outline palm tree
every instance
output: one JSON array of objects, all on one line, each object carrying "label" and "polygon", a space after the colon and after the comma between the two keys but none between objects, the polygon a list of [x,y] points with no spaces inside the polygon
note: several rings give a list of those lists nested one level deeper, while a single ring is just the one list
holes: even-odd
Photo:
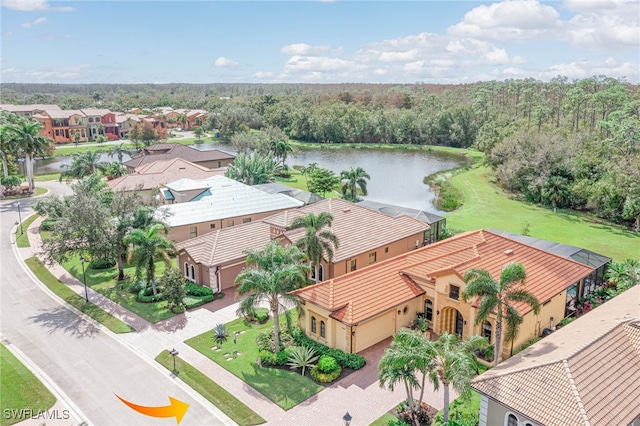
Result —
[{"label": "palm tree", "polygon": [[82,153],[76,152],[72,154],[72,160],[71,164],[63,164],[61,167],[62,171],[59,179],[61,182],[64,177],[66,180],[75,179],[79,179],[97,172],[105,170],[106,164],[100,161],[101,150],[97,149],[98,150],[88,150]]},{"label": "palm tree", "polygon": [[305,285],[308,267],[301,262],[306,257],[293,245],[283,247],[275,240],[268,243],[262,251],[253,250],[247,251],[247,267],[236,277],[235,282],[238,286],[237,291],[239,295],[248,295],[240,301],[237,313],[249,312],[263,302],[267,302],[274,321],[274,339],[275,351],[279,353],[280,347],[279,337],[280,333],[279,314],[289,309],[283,303],[295,306],[299,305],[298,299],[288,293]]},{"label": "palm tree", "polygon": [[301,175],[302,174],[305,178],[306,186],[309,191],[308,178],[318,167],[318,164],[314,162],[308,164],[308,166],[304,166],[300,168]]},{"label": "palm tree", "polygon": [[289,153],[293,152],[293,148],[287,140],[283,139],[279,139],[273,143],[272,149],[274,156],[282,161],[282,166],[285,167],[286,160]]},{"label": "palm tree", "polygon": [[39,135],[43,126],[41,122],[35,121],[28,119],[22,119],[16,124],[11,125],[11,130],[14,134],[18,147],[25,157],[25,166],[29,188],[29,192],[33,192],[35,188],[33,169],[33,158],[37,155],[42,155],[46,152],[51,149],[52,140]]},{"label": "palm tree", "polygon": [[298,248],[306,254],[310,262],[311,268],[316,268],[323,258],[329,263],[333,261],[334,250],[339,247],[338,237],[329,230],[321,230],[332,225],[333,217],[330,213],[322,212],[317,215],[309,213],[304,216],[296,217],[291,223],[290,228],[293,229],[305,227],[305,234],[294,243]]},{"label": "palm tree", "polygon": [[272,182],[275,180],[275,175],[279,172],[279,167],[274,159],[271,155],[262,155],[258,153],[251,155],[243,153],[239,153],[234,160],[233,164],[228,166],[225,176],[243,183],[247,185],[253,185]]},{"label": "palm tree", "polygon": [[551,176],[545,183],[541,194],[543,198],[551,203],[555,213],[556,209],[558,206],[562,207],[565,203],[570,194],[568,182],[566,178],[559,176]]},{"label": "palm tree", "polygon": [[526,270],[522,264],[514,262],[507,265],[503,268],[499,281],[495,280],[488,271],[478,268],[474,268],[467,271],[464,276],[466,288],[462,295],[464,301],[476,296],[481,298],[475,322],[477,324],[488,319],[496,311],[495,352],[494,366],[498,365],[501,352],[503,321],[503,317],[506,321],[506,328],[505,341],[513,341],[517,337],[520,325],[524,319],[512,303],[524,303],[532,308],[537,316],[540,311],[540,304],[537,298],[522,287],[526,278]]},{"label": "palm tree", "polygon": [[128,262],[135,261],[136,271],[136,277],[139,279],[143,270],[145,270],[147,284],[151,283],[153,290],[153,294],[156,295],[157,291],[155,280],[155,264],[156,260],[163,259],[169,267],[171,263],[171,259],[170,255],[175,249],[174,243],[158,232],[161,230],[167,231],[166,225],[160,224],[156,224],[147,230],[135,229],[124,238],[124,244],[130,245],[128,256]]},{"label": "palm tree", "polygon": [[130,149],[126,147],[125,143],[121,143],[118,145],[113,145],[109,150],[107,153],[112,159],[115,156],[117,156],[119,162],[122,163],[123,157],[126,153],[126,155],[130,155],[131,154],[131,150]]},{"label": "palm tree", "polygon": [[341,172],[340,177],[342,181],[342,188],[343,198],[349,201],[355,202],[360,201],[358,194],[358,190],[365,196],[368,194],[367,189],[367,182],[370,178],[370,176],[365,170],[360,167],[354,168],[350,165],[350,170]]}]

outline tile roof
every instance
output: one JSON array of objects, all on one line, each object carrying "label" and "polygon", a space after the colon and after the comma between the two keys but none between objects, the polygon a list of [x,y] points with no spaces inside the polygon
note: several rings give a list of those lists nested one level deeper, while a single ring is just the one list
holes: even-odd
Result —
[{"label": "tile roof", "polygon": [[640,286],[636,286],[607,302],[473,380],[473,388],[538,423],[547,425],[588,426],[629,425],[640,413]]},{"label": "tile roof", "polygon": [[395,205],[378,202],[370,200],[365,200],[358,202],[358,205],[392,216],[406,215],[430,224],[445,220],[445,218],[426,211]]},{"label": "tile roof", "polygon": [[101,116],[101,117],[107,114],[109,114],[112,112],[108,109],[87,108],[79,110],[87,116]]},{"label": "tile roof", "polygon": [[224,170],[211,170],[206,168],[179,158],[166,161],[157,161],[138,167],[133,172],[118,178],[108,181],[109,187],[115,191],[125,189],[132,190],[136,189],[141,190],[146,190],[158,187],[167,183],[186,177],[193,179],[204,179],[216,175],[224,175]]},{"label": "tile roof", "polygon": [[12,112],[28,112],[36,110],[48,110],[61,109],[57,105],[51,104],[35,104],[23,105],[5,104],[0,105],[0,110],[4,110]]},{"label": "tile roof", "polygon": [[[343,200],[334,198],[322,200],[293,211],[282,212],[265,219],[266,222],[281,228],[288,228],[294,218],[303,216],[309,213],[318,214],[322,212],[330,213],[334,217],[331,230],[338,238],[340,244],[334,253],[334,262],[339,262],[373,249],[425,231],[429,229],[429,225],[420,221],[404,216],[390,217],[386,215]],[[284,235],[292,242],[296,242],[304,232],[303,228],[286,231]],[[422,245],[422,238],[418,243]]]},{"label": "tile roof", "polygon": [[126,166],[136,168],[147,163],[155,161],[168,160],[176,158],[180,158],[195,163],[220,160],[234,159],[235,155],[219,150],[200,150],[184,145],[174,143],[172,144],[156,144],[144,149],[143,153],[124,163]]},{"label": "tile roof", "polygon": [[213,176],[199,182],[188,179],[183,179],[167,184],[168,188],[180,191],[209,187],[212,193],[197,201],[175,204],[163,207],[172,213],[167,222],[171,227],[217,220],[293,208],[303,205],[301,201],[296,200],[281,194],[269,194],[223,176]]},{"label": "tile roof", "polygon": [[[486,230],[467,232],[372,265],[363,269],[293,292],[301,298],[331,311],[335,311],[351,303],[352,316],[334,312],[346,324],[357,324],[396,305],[412,291],[410,283],[417,287],[417,282],[428,281],[441,274],[452,273],[462,277],[469,268],[483,268],[495,276],[499,276],[504,266],[512,262],[521,262],[527,270],[526,288],[544,302],[591,273],[593,269],[577,262],[526,245]],[[522,314],[532,310],[526,305],[518,303],[517,307]]]},{"label": "tile roof", "polygon": [[79,110],[62,110],[58,108],[56,109],[46,109],[45,112],[53,119],[58,119],[69,118],[74,115],[79,115],[83,117],[84,117],[84,114]]}]

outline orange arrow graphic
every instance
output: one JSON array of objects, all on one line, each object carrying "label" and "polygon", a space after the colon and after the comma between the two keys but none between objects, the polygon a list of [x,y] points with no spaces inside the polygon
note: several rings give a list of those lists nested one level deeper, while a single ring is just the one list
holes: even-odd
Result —
[{"label": "orange arrow graphic", "polygon": [[153,417],[165,418],[176,417],[177,424],[179,424],[189,407],[189,404],[171,397],[169,396],[170,405],[158,407],[150,407],[137,405],[127,401],[114,393],[117,398],[132,409],[142,414]]}]

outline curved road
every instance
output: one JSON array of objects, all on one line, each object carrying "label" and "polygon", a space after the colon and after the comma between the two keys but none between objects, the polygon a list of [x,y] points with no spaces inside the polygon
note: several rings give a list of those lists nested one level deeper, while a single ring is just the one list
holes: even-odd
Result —
[{"label": "curved road", "polygon": [[[20,350],[68,396],[83,414],[87,423],[98,425],[175,425],[175,418],[155,418],[144,416],[127,407],[115,397],[114,393],[135,404],[149,406],[168,406],[170,396],[188,403],[190,407],[182,421],[182,425],[224,424],[222,417],[215,414],[217,409],[181,382],[171,377],[170,373],[150,358],[120,340],[116,335],[81,318],[47,294],[16,257],[17,253],[12,242],[11,230],[18,219],[16,200],[0,201],[0,335],[5,342],[9,342]],[[66,185],[55,182],[48,182],[37,185],[47,187],[57,194],[68,190]],[[20,200],[22,219],[26,218],[32,211],[30,207],[36,200]]]}]

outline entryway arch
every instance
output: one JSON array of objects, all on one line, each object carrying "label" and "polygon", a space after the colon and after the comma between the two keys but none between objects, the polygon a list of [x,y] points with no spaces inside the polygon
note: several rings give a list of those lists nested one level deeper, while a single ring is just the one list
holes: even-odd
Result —
[{"label": "entryway arch", "polygon": [[461,337],[463,334],[465,321],[461,313],[457,309],[450,307],[446,307],[442,309],[440,317],[440,325],[441,323],[440,331],[443,332],[445,331],[451,334],[457,334]]}]

